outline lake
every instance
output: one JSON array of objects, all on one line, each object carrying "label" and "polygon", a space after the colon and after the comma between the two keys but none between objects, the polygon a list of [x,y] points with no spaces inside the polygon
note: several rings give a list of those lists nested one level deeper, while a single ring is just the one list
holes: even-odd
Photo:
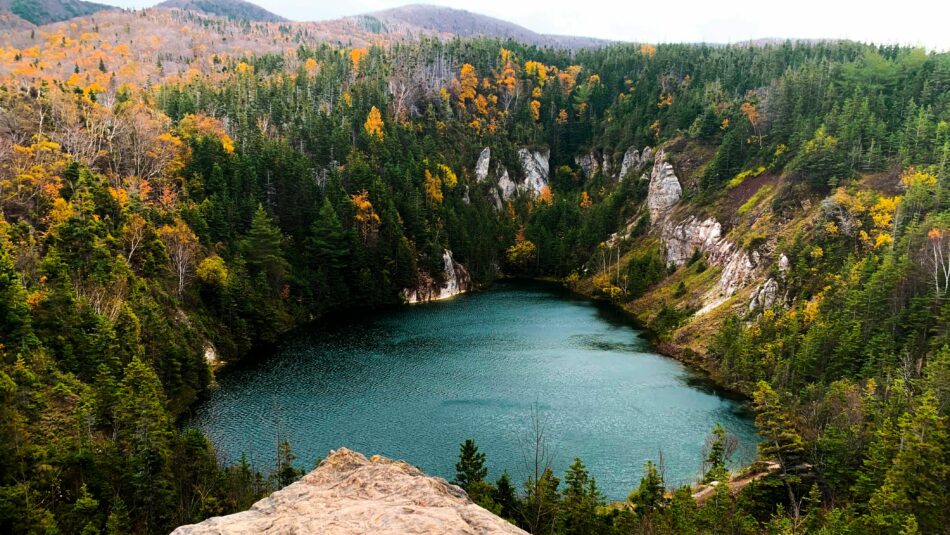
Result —
[{"label": "lake", "polygon": [[507,280],[482,291],[446,301],[322,320],[293,332],[270,354],[253,356],[255,363],[228,367],[218,378],[219,388],[197,407],[190,423],[206,432],[221,453],[233,462],[244,452],[257,468],[267,471],[273,466],[278,437],[289,439],[302,467],[309,469],[330,450],[344,446],[368,455],[377,454],[407,461],[434,475],[452,479],[460,442],[472,437],[486,457],[492,482],[505,470],[519,483],[527,476],[533,416],[537,412],[558,477],[576,456],[582,458],[608,500],[622,500],[639,483],[645,461],[662,459],[667,485],[692,482],[700,474],[704,439],[718,421],[740,440],[737,462],[748,462],[754,457],[756,437],[751,417],[743,403],[718,391],[699,373],[652,350],[649,341],[619,313],[604,305],[574,296],[555,285]]}]

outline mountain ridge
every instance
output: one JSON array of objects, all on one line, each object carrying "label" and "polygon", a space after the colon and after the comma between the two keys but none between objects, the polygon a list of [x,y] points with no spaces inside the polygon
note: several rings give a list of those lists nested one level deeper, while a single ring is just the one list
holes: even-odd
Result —
[{"label": "mountain ridge", "polygon": [[260,22],[284,22],[288,20],[256,4],[242,0],[166,0],[154,6],[154,8],[171,9],[179,9],[187,11],[192,11],[239,20],[246,20]]},{"label": "mountain ridge", "polygon": [[[540,47],[549,46],[572,49],[607,46],[615,41],[582,36],[543,34],[505,20],[466,10],[421,3],[416,3],[344,18],[361,22],[367,30],[371,31],[376,28],[367,27],[367,23],[378,22],[381,30],[385,30],[387,25],[407,25],[429,32],[444,33],[459,37],[490,37],[513,40]],[[380,30],[372,33],[382,33]]]},{"label": "mountain ridge", "polygon": [[31,24],[38,26],[72,19],[77,17],[91,15],[100,11],[119,9],[113,6],[82,0],[0,0],[0,14],[9,14]]}]

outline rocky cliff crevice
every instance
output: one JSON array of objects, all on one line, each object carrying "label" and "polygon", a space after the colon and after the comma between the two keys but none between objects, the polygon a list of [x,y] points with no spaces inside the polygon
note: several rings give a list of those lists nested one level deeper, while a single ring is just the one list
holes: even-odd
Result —
[{"label": "rocky cliff crevice", "polygon": [[197,535],[317,533],[327,535],[375,534],[380,535],[416,534],[475,535],[525,535],[525,532],[474,503],[462,489],[439,478],[429,476],[407,463],[376,456],[368,459],[361,454],[342,448],[330,453],[317,468],[298,481],[256,503],[247,511],[227,516],[211,518],[200,523],[178,527],[171,535]]}]

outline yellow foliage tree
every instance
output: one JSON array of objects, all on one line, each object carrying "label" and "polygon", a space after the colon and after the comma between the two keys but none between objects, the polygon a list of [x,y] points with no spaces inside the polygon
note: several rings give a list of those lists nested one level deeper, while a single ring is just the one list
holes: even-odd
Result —
[{"label": "yellow foliage tree", "polygon": [[228,135],[223,123],[218,119],[206,115],[202,113],[196,114],[188,114],[183,117],[179,123],[179,130],[184,138],[211,136],[216,138],[221,142],[222,146],[227,153],[233,153],[235,147],[233,139]]},{"label": "yellow foliage tree", "polygon": [[381,220],[370,201],[368,192],[364,190],[359,193],[351,195],[351,200],[356,208],[356,212],[354,218],[357,224],[361,237],[364,242],[371,238],[375,233]]},{"label": "yellow foliage tree", "polygon": [[467,102],[475,99],[478,82],[478,78],[474,66],[467,63],[461,67],[457,93],[458,102],[460,107],[464,108]]},{"label": "yellow foliage tree", "polygon": [[444,164],[439,164],[437,168],[440,174],[442,182],[446,187],[450,188],[454,188],[457,184],[457,176],[451,168]]},{"label": "yellow foliage tree", "polygon": [[384,135],[383,132],[383,122],[380,111],[374,105],[370,111],[364,124],[364,128],[367,134],[378,140],[382,140]]},{"label": "yellow foliage tree", "polygon": [[441,188],[441,181],[438,176],[434,175],[427,168],[424,173],[425,174],[424,187],[427,199],[434,204],[440,204],[443,200],[443,194]]},{"label": "yellow foliage tree", "polygon": [[361,63],[368,51],[364,48],[357,48],[351,50],[349,55],[352,65],[352,71],[355,75],[359,72]]}]

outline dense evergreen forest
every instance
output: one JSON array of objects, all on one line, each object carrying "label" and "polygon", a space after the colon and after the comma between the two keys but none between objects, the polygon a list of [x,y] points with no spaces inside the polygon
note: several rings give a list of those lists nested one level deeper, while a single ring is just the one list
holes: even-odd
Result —
[{"label": "dense evergreen forest", "polygon": [[[749,396],[763,440],[759,453],[780,469],[735,494],[724,484],[700,507],[688,489],[667,489],[653,463],[627,504],[606,504],[580,459],[561,480],[548,469],[521,485],[507,476],[486,483],[485,458],[471,442],[463,445],[457,481],[481,504],[535,533],[937,533],[945,530],[950,509],[950,328],[950,55],[845,42],[759,46],[625,45],[570,52],[481,39],[401,42],[363,50],[321,45],[246,57],[199,56],[209,69],[148,86],[126,83],[101,60],[96,68],[112,82],[84,84],[75,79],[36,76],[43,66],[32,51],[3,54],[18,63],[0,90],[0,531],[22,533],[158,533],[214,515],[235,512],[294,480],[316,460],[295,460],[289,443],[276,448],[273,472],[260,475],[244,460],[220,460],[205,435],[178,424],[213,381],[209,358],[235,362],[303,323],[342,309],[398,305],[404,289],[443,277],[443,252],[448,248],[481,286],[502,275],[559,277],[584,292],[650,312],[640,316],[665,344],[690,347],[717,381]],[[727,222],[729,235],[746,250],[784,258],[782,295],[763,310],[732,301],[699,320],[696,290],[717,267],[699,250],[681,267],[668,263],[645,208],[649,179],[583,168],[576,158],[593,150],[615,166],[629,146],[665,148],[683,181],[683,206]],[[520,190],[500,203],[494,185],[477,179],[473,170],[485,146],[495,162],[523,180],[518,150],[550,150],[550,181],[538,192]],[[705,482],[728,480],[729,438],[718,427],[710,435]]]}]

